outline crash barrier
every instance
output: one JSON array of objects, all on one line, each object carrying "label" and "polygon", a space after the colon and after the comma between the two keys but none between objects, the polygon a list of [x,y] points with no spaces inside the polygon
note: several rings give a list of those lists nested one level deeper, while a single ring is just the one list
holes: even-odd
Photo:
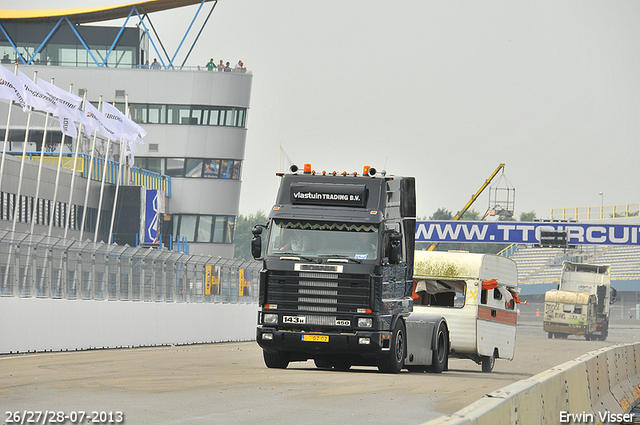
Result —
[{"label": "crash barrier", "polygon": [[629,412],[640,400],[640,343],[612,346],[596,350],[527,379],[517,382],[486,395],[481,399],[456,413],[429,421],[424,425],[459,425],[463,424],[484,425],[504,424],[533,425],[572,423],[604,424],[631,421]]},{"label": "crash barrier", "polygon": [[139,247],[132,247],[2,231],[0,235],[0,353],[54,350],[70,350],[99,347],[137,346],[255,339],[260,263]]}]

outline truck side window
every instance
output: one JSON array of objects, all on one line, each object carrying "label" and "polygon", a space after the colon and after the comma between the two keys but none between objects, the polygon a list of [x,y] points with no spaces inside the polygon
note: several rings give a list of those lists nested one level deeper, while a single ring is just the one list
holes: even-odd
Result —
[{"label": "truck side window", "polygon": [[485,289],[484,288],[481,292],[481,304],[487,304],[487,290]]}]

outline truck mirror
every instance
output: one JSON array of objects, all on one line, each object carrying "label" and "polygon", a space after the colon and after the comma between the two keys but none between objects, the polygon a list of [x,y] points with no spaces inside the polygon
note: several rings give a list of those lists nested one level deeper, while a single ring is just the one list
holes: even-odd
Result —
[{"label": "truck mirror", "polygon": [[402,255],[402,248],[401,244],[402,240],[402,234],[398,232],[392,232],[389,236],[389,264],[396,264],[400,263]]},{"label": "truck mirror", "polygon": [[262,240],[261,236],[264,226],[260,225],[255,225],[252,229],[253,238],[251,240],[251,253],[254,259],[260,259],[262,255],[261,253],[262,249]]},{"label": "truck mirror", "polygon": [[617,291],[616,289],[612,287],[611,289],[610,296],[610,304],[614,304],[616,302],[617,298]]}]

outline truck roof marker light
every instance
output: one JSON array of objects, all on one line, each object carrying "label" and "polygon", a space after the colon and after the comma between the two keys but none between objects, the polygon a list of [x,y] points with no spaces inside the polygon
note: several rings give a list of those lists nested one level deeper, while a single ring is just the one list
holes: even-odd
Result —
[{"label": "truck roof marker light", "polygon": [[347,176],[348,173],[345,171],[343,171],[342,175],[345,176]]},{"label": "truck roof marker light", "polygon": [[304,166],[304,174],[310,174],[311,172],[311,164],[309,163],[305,163]]},{"label": "truck roof marker light", "polygon": [[332,174],[334,176],[338,173],[335,171],[333,171]]},{"label": "truck roof marker light", "polygon": [[316,173],[315,169],[314,171],[313,169],[311,172],[312,175],[315,175]]},{"label": "truck roof marker light", "polygon": [[323,170],[322,173],[323,177],[324,176],[327,174],[326,170]]},{"label": "truck roof marker light", "polygon": [[277,171],[276,176],[280,177],[284,176],[284,173],[280,172],[278,172]]},{"label": "truck roof marker light", "polygon": [[354,177],[358,175],[357,172],[354,172],[353,175]]}]

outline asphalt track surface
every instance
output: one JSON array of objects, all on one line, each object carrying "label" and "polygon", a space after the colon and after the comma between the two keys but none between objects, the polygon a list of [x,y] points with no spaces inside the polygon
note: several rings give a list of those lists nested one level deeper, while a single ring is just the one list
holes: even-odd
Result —
[{"label": "asphalt track surface", "polygon": [[407,425],[418,424],[461,409],[488,393],[604,346],[640,341],[640,327],[614,324],[607,341],[588,341],[573,336],[565,340],[549,339],[538,322],[519,325],[514,361],[498,360],[492,373],[481,373],[480,366],[469,360],[450,360],[450,370],[440,374],[403,372],[397,375],[383,374],[371,367],[355,367],[346,372],[317,370],[312,361],[290,364],[286,370],[268,369],[264,366],[261,351],[255,342],[228,343],[185,346],[13,355],[0,356],[0,411],[3,423],[7,423],[8,411],[37,411],[86,412],[90,419],[94,417],[91,412],[123,412],[125,424],[358,424],[365,423],[369,425],[396,423]]}]

